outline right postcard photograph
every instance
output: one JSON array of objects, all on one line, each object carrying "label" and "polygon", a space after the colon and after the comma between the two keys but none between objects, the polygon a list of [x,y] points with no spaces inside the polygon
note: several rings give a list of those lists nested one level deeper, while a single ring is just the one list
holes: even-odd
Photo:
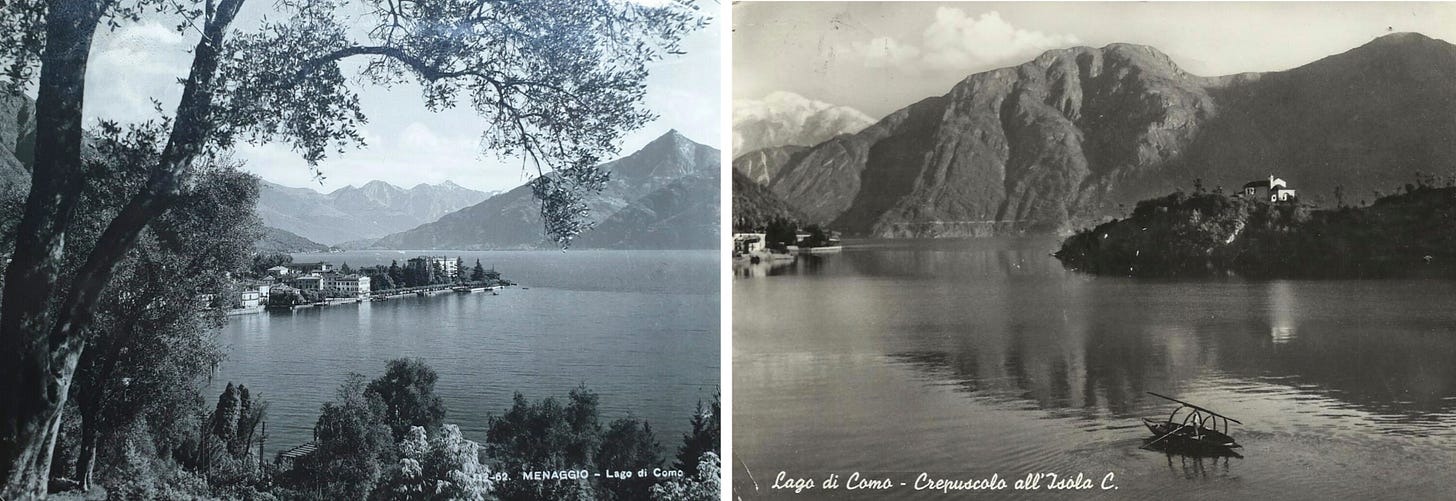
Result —
[{"label": "right postcard photograph", "polygon": [[1449,499],[1456,490],[1456,45],[1456,3],[1090,3],[734,2],[732,8],[732,483],[733,499],[1064,499]]}]

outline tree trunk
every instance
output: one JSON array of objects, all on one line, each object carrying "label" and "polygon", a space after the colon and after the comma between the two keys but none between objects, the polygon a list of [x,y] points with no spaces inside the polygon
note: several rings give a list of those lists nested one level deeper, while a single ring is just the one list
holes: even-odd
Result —
[{"label": "tree trunk", "polygon": [[0,386],[9,389],[0,399],[1,500],[44,496],[54,437],[60,423],[61,409],[85,343],[81,335],[91,324],[98,299],[119,262],[149,222],[169,208],[183,185],[194,158],[202,151],[212,129],[211,112],[215,78],[224,36],[244,0],[222,0],[210,15],[195,54],[170,137],[159,164],[152,171],[145,189],[131,200],[109,224],[71,282],[53,315],[49,307],[56,293],[65,238],[84,179],[81,161],[81,116],[87,60],[94,31],[109,1],[55,0],[47,12],[47,42],[41,58],[41,74],[36,109],[36,158],[31,190],[20,225],[12,262],[6,272],[4,295],[0,313]]},{"label": "tree trunk", "polygon": [[97,423],[94,409],[90,410],[81,409],[81,436],[77,461],[75,467],[75,476],[82,491],[89,491],[93,485],[93,476],[98,438]]},{"label": "tree trunk", "polygon": [[0,419],[0,499],[22,499],[45,496],[53,436],[59,425],[61,409],[68,390],[69,376],[56,372],[46,337],[54,322],[48,308],[57,288],[65,238],[83,182],[81,154],[83,96],[88,55],[103,4],[83,0],[58,0],[49,6],[46,22],[46,44],[41,57],[41,68],[36,105],[36,138],[31,187],[16,235],[15,248],[5,275],[3,298],[0,303],[0,369]]}]

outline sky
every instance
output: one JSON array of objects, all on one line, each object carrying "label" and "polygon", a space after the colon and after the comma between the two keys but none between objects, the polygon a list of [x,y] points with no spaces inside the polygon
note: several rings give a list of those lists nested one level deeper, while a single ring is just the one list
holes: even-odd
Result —
[{"label": "sky", "polygon": [[853,107],[877,119],[924,98],[945,94],[956,82],[974,73],[1023,63],[1050,49],[1078,46],[1100,47],[1115,42],[1151,45],[1167,54],[1186,72],[1206,76],[1290,69],[1358,46],[1391,32],[1414,32],[1456,43],[1456,3],[1354,2],[1228,3],[1177,2],[1167,3],[1069,3],[741,2],[733,6],[733,99],[758,99],[774,91],[789,91],[820,101]]},{"label": "sky", "polygon": [[[408,188],[421,183],[435,184],[448,180],[465,187],[486,191],[511,189],[530,179],[519,158],[501,159],[481,146],[478,138],[485,128],[480,118],[465,108],[436,113],[426,111],[416,85],[401,85],[388,89],[359,85],[362,107],[370,122],[361,129],[368,147],[332,156],[318,166],[324,178],[316,178],[301,157],[282,144],[239,145],[234,156],[246,162],[246,169],[273,183],[329,191],[348,185],[360,186],[374,179]],[[92,47],[84,112],[88,125],[102,118],[126,122],[157,118],[151,99],[158,99],[169,114],[173,112],[182,90],[176,79],[185,77],[191,60],[188,52],[197,42],[196,33],[179,34],[173,27],[177,20],[159,17],[126,24],[114,31],[102,30]],[[707,27],[687,36],[682,43],[683,55],[672,55],[649,66],[645,106],[660,117],[656,121],[626,136],[617,156],[626,156],[672,128],[700,143],[718,148],[720,141],[720,19],[713,19]],[[250,31],[274,6],[271,0],[248,1],[233,27]],[[703,0],[702,8],[715,14],[719,4]]]}]

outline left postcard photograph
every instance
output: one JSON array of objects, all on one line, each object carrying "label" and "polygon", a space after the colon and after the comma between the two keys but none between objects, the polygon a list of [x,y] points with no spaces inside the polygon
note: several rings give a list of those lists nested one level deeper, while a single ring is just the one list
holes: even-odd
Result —
[{"label": "left postcard photograph", "polygon": [[720,365],[721,5],[703,0],[550,0],[526,2],[367,0],[15,0],[0,3],[0,253],[5,257],[0,308],[0,499],[604,499],[708,500],[720,498]]}]

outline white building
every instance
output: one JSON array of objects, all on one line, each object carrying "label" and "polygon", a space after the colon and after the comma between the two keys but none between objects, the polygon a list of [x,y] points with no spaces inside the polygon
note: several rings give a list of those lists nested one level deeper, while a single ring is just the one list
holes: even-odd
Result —
[{"label": "white building", "polygon": [[430,259],[431,264],[438,267],[449,279],[454,280],[458,278],[459,270],[457,264],[457,260],[444,256],[432,256]]},{"label": "white building", "polygon": [[734,233],[733,238],[735,255],[746,255],[761,252],[766,248],[766,234],[762,233]]},{"label": "white building", "polygon": [[309,273],[309,274],[297,277],[292,280],[292,286],[301,290],[322,290],[324,287],[324,276],[318,273]]},{"label": "white building", "polygon": [[1259,196],[1258,189],[1264,189],[1264,195],[1271,203],[1292,201],[1296,199],[1296,191],[1288,187],[1286,181],[1271,175],[1267,180],[1254,181],[1247,183],[1243,186],[1242,195],[1246,197],[1253,198]]},{"label": "white building", "polygon": [[335,290],[357,296],[366,296],[371,292],[370,278],[366,276],[356,275],[344,275],[336,274],[324,275],[324,280],[322,285],[324,289]]}]

